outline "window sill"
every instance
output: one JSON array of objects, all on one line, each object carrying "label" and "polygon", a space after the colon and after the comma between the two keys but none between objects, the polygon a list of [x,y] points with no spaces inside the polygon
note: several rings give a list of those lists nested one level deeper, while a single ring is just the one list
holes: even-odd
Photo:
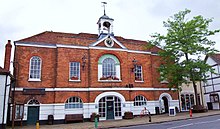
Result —
[{"label": "window sill", "polygon": [[144,81],[139,81],[135,80],[135,82],[140,83],[144,83]]},{"label": "window sill", "polygon": [[71,82],[81,82],[81,80],[68,80]]},{"label": "window sill", "polygon": [[30,79],[29,77],[28,81],[36,82],[40,82],[42,80],[38,79]]},{"label": "window sill", "polygon": [[122,82],[122,80],[98,80],[98,82]]}]

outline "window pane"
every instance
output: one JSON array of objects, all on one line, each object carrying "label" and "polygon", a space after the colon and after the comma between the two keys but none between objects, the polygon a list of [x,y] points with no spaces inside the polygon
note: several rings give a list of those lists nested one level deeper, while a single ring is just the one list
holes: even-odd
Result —
[{"label": "window pane", "polygon": [[142,106],[147,104],[147,101],[145,97],[140,95],[138,96],[136,96],[134,102],[134,106]]},{"label": "window pane", "polygon": [[31,58],[30,63],[30,76],[28,76],[32,79],[40,79],[41,67],[41,59],[39,57],[35,56]]},{"label": "window pane", "polygon": [[194,95],[192,93],[190,96],[191,104],[191,108],[194,104]]},{"label": "window pane", "polygon": [[102,64],[102,68],[103,74],[102,72],[103,77],[115,77],[116,75],[115,61],[114,60],[110,58],[106,58],[103,62]]},{"label": "window pane", "polygon": [[183,95],[181,95],[181,100],[182,110],[186,110],[185,100],[185,96]]},{"label": "window pane", "polygon": [[80,63],[78,62],[70,62],[70,79],[73,80],[80,80]]},{"label": "window pane", "polygon": [[66,101],[65,106],[66,109],[71,108],[83,108],[83,104],[81,99],[77,97],[72,97],[70,98]]},{"label": "window pane", "polygon": [[138,81],[143,81],[142,74],[142,66],[140,65],[136,65],[135,68],[135,80]]}]

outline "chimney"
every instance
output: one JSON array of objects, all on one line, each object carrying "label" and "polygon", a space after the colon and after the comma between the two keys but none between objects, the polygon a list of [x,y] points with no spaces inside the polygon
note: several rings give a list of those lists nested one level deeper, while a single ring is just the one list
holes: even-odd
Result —
[{"label": "chimney", "polygon": [[11,46],[11,40],[8,40],[8,42],[5,47],[5,56],[4,65],[4,69],[9,71],[10,67],[10,63],[11,53],[12,44]]}]

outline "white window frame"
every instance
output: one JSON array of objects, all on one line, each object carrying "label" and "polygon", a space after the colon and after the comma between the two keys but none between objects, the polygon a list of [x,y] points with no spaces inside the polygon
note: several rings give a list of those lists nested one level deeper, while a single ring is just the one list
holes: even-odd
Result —
[{"label": "white window frame", "polygon": [[[80,81],[80,62],[70,62],[69,65],[69,81]],[[78,74],[77,72],[78,76],[78,79],[71,79],[72,75],[71,77],[71,72],[74,72],[74,68],[73,71],[71,71],[72,67],[77,67],[74,65],[75,66],[70,65],[73,63],[77,63],[78,67],[77,65],[78,69]]]},{"label": "white window frame", "polygon": [[[148,105],[147,104],[147,100],[143,95],[139,95],[135,97],[134,100],[134,106],[139,107]],[[136,103],[137,103],[137,104],[136,105]]]},{"label": "white window frame", "polygon": [[[121,82],[121,78],[120,67],[120,63],[117,57],[111,54],[106,54],[104,55],[99,58],[98,65],[98,81],[101,82]],[[102,65],[104,60],[108,58],[110,58],[114,60],[115,62],[115,71],[116,73],[115,78],[117,79],[104,79],[104,80],[100,78],[103,78],[103,65]]]},{"label": "white window frame", "polygon": [[[143,78],[143,74],[142,65],[135,65],[135,78],[135,82],[144,82]],[[140,75],[140,79],[141,80],[137,80],[136,78],[139,78],[139,76],[136,75]],[[140,66],[140,70],[139,68]]]},{"label": "white window frame", "polygon": [[[98,111],[100,115],[100,117],[105,119],[107,116],[107,106],[106,108],[107,104],[107,101],[113,101],[114,105],[114,117],[122,117],[122,102],[120,98],[116,96],[106,96],[102,98],[98,101]],[[109,100],[108,97],[112,97],[113,98]]]},{"label": "white window frame", "polygon": [[[40,57],[38,56],[34,56],[32,57],[31,58],[29,64],[29,77],[28,81],[41,81],[41,75],[42,67],[41,69],[42,63],[42,61]],[[38,58],[40,62],[39,67],[39,69],[32,69],[32,65],[34,58]],[[39,78],[31,78],[30,75],[31,77],[31,72],[32,70],[36,70],[34,71],[39,70]]]},{"label": "white window frame", "polygon": [[83,109],[83,102],[81,98],[75,96],[68,98],[65,102],[65,109]]}]

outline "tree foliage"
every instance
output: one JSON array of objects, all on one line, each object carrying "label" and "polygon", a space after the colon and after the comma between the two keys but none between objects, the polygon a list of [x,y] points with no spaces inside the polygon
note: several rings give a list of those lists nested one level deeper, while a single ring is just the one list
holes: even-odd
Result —
[{"label": "tree foliage", "polygon": [[193,83],[195,94],[197,93],[196,88],[196,81],[202,81],[206,78],[205,73],[212,70],[210,66],[209,67],[201,57],[201,55],[210,55],[218,51],[214,48],[215,42],[208,39],[208,37],[220,31],[220,30],[214,30],[212,31],[208,29],[209,25],[213,19],[204,19],[201,15],[193,17],[190,20],[186,18],[186,15],[190,13],[190,10],[186,9],[186,10],[178,12],[178,13],[171,17],[165,22],[162,23],[167,29],[167,33],[164,35],[156,33],[152,36],[153,40],[149,41],[152,45],[156,45],[163,49],[163,51],[160,51],[159,54],[162,58],[163,63],[159,70],[161,74],[161,80],[167,79],[169,83],[168,86],[171,88],[175,88],[180,89],[180,85],[191,82]]}]

